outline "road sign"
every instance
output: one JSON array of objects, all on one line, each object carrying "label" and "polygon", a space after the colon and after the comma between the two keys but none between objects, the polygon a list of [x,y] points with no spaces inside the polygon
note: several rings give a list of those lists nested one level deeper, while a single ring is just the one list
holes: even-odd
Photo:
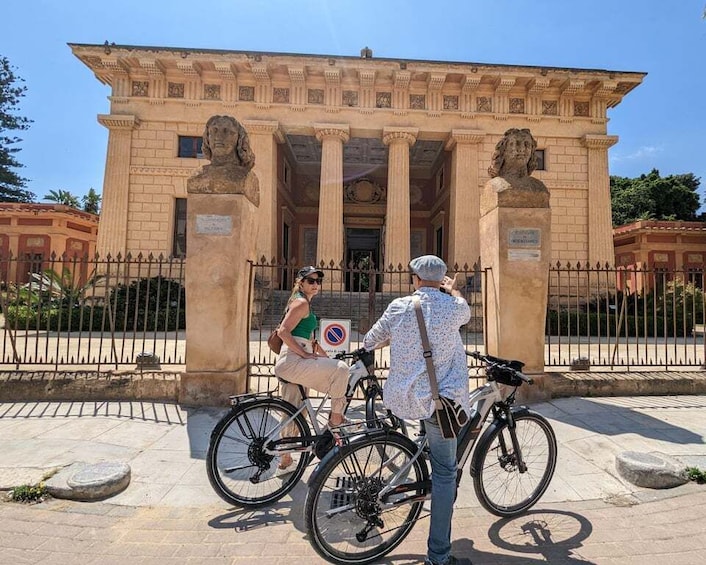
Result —
[{"label": "road sign", "polygon": [[330,356],[340,352],[348,352],[350,347],[350,327],[351,323],[350,319],[322,319],[320,325],[320,345]]}]

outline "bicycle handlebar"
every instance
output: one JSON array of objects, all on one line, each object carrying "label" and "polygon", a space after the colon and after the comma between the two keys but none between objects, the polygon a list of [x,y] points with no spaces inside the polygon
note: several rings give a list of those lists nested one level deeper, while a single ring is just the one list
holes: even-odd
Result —
[{"label": "bicycle handlebar", "polygon": [[533,384],[535,380],[521,372],[521,370],[524,365],[521,361],[513,360],[508,360],[474,351],[470,352],[466,350],[466,355],[483,362],[490,366],[498,369],[512,375],[529,384]]}]

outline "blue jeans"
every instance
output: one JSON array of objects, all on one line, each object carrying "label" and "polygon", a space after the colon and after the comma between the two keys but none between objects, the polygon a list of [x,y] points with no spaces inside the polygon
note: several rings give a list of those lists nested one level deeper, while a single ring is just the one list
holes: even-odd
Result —
[{"label": "blue jeans", "polygon": [[457,468],[456,454],[457,450],[457,439],[444,439],[434,417],[424,421],[429,448],[432,473],[431,515],[429,532],[427,557],[434,563],[444,563],[449,559],[451,548],[451,525],[453,509],[457,486],[456,482]]}]

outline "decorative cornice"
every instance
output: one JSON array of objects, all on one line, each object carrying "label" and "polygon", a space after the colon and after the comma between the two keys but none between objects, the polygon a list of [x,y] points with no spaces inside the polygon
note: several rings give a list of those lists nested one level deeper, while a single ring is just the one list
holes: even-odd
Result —
[{"label": "decorative cornice", "polygon": [[561,88],[562,94],[567,95],[574,95],[578,93],[584,89],[585,85],[585,81],[578,79],[572,79],[570,78],[565,81]]},{"label": "decorative cornice", "polygon": [[105,127],[111,130],[131,130],[139,126],[140,121],[135,115],[128,115],[114,114],[108,115],[102,114],[97,116],[98,122]]},{"label": "decorative cornice", "polygon": [[487,135],[485,132],[478,130],[471,130],[453,129],[445,145],[445,150],[451,150],[458,144],[477,144],[483,141]]},{"label": "decorative cornice", "polygon": [[367,70],[359,70],[359,78],[360,84],[362,88],[369,88],[374,87],[375,83],[376,70],[371,70],[365,69]]},{"label": "decorative cornice", "polygon": [[430,73],[428,79],[427,83],[430,90],[438,91],[442,88],[446,80],[446,73]]},{"label": "decorative cornice", "polygon": [[250,64],[253,75],[258,82],[268,82],[271,78],[269,74],[267,64],[264,62],[254,62]]},{"label": "decorative cornice", "polygon": [[226,80],[231,80],[235,79],[237,75],[237,71],[234,65],[230,63],[226,62],[215,62],[214,66],[220,77]]},{"label": "decorative cornice", "polygon": [[[163,176],[186,177],[190,177],[198,167],[190,168],[164,167],[156,167],[130,166],[130,174],[141,175]],[[199,167],[202,163],[202,161],[198,161]]]},{"label": "decorative cornice", "polygon": [[195,78],[200,76],[201,68],[197,62],[185,60],[176,60],[176,67],[188,77]]},{"label": "decorative cornice", "polygon": [[242,123],[249,135],[259,134],[264,135],[273,135],[278,143],[283,143],[285,140],[283,132],[279,127],[279,123],[277,121],[255,120],[243,120]]},{"label": "decorative cornice", "polygon": [[164,78],[165,74],[165,70],[163,65],[158,61],[154,59],[139,59],[139,63],[142,69],[146,71],[148,75],[153,77]]},{"label": "decorative cornice", "polygon": [[384,127],[382,140],[385,145],[389,145],[394,142],[401,141],[405,142],[410,146],[416,142],[419,131],[419,128],[409,128],[405,127],[401,128],[393,127]]},{"label": "decorative cornice", "polygon": [[543,92],[550,86],[551,80],[546,77],[539,77],[531,80],[528,84],[527,93],[531,95],[539,95]]},{"label": "decorative cornice", "polygon": [[305,81],[306,75],[304,67],[288,67],[288,73],[291,81],[293,85],[303,85]]},{"label": "decorative cornice", "polygon": [[324,72],[325,82],[326,80],[327,85],[332,86],[336,86],[340,84],[340,69],[336,68],[327,68]]},{"label": "decorative cornice", "polygon": [[466,75],[462,81],[462,90],[465,92],[471,92],[477,89],[480,84],[482,76],[477,75]]},{"label": "decorative cornice", "polygon": [[499,77],[496,87],[496,92],[502,94],[508,93],[514,86],[517,78],[511,77]]},{"label": "decorative cornice", "polygon": [[407,70],[400,70],[394,72],[394,88],[404,90],[409,88],[409,84],[411,79],[411,72]]},{"label": "decorative cornice", "polygon": [[607,149],[614,145],[614,144],[618,142],[619,136],[598,135],[592,134],[585,134],[581,139],[583,144],[590,149]]},{"label": "decorative cornice", "polygon": [[319,142],[322,142],[324,138],[334,137],[340,139],[345,143],[350,139],[350,127],[346,124],[313,124],[316,138]]}]

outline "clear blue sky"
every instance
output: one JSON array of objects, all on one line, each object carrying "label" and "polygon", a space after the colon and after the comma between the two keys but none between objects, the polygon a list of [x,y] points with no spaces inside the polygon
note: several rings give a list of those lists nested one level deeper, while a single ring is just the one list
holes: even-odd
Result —
[{"label": "clear blue sky", "polygon": [[100,84],[88,68],[72,55],[67,43],[102,43],[106,40],[121,44],[345,55],[356,55],[367,45],[380,57],[587,68],[648,72],[645,81],[609,113],[608,133],[621,137],[610,151],[610,174],[633,177],[657,168],[663,175],[693,172],[702,180],[701,201],[706,205],[706,20],[702,19],[706,0],[491,0],[406,0],[171,0],[167,1],[133,0],[106,2],[98,0],[3,0],[0,4],[0,55],[8,57],[29,89],[19,112],[35,121],[29,131],[23,133],[17,159],[26,166],[19,172],[30,180],[27,187],[41,199],[51,189],[64,189],[81,196],[91,187],[101,192],[108,131],[97,123],[95,115],[109,112],[109,88]]}]

